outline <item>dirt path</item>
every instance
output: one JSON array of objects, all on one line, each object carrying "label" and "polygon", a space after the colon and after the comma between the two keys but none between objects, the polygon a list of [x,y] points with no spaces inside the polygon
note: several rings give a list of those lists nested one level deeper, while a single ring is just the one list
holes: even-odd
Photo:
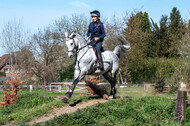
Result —
[{"label": "dirt path", "polygon": [[35,118],[31,121],[27,124],[30,124],[42,122],[44,122],[54,118],[54,117],[59,116],[63,114],[70,113],[77,111],[78,109],[82,109],[87,107],[90,106],[94,105],[98,103],[105,103],[109,100],[99,99],[95,99],[97,100],[91,100],[87,102],[82,102],[75,105],[77,106],[72,106],[74,107],[67,105],[66,106],[59,108],[54,108],[51,113],[45,115],[40,117]]}]

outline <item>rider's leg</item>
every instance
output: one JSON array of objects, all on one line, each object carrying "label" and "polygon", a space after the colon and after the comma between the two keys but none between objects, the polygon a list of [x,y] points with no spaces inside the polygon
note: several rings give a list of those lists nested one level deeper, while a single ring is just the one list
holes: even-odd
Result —
[{"label": "rider's leg", "polygon": [[103,62],[101,53],[102,43],[103,42],[98,42],[96,45],[97,55],[99,66],[100,69],[103,70]]}]

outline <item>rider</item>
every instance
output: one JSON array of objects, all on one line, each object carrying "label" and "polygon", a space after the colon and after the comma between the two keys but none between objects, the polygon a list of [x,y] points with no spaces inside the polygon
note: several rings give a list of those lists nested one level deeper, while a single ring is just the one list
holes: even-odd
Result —
[{"label": "rider", "polygon": [[98,61],[98,65],[97,68],[103,70],[103,63],[101,54],[102,44],[103,41],[105,36],[106,36],[103,24],[100,20],[99,17],[100,19],[100,12],[97,10],[95,10],[91,12],[90,13],[93,21],[90,24],[88,29],[87,36],[86,40],[88,41],[90,38],[91,42],[91,46],[95,47],[96,49]]}]

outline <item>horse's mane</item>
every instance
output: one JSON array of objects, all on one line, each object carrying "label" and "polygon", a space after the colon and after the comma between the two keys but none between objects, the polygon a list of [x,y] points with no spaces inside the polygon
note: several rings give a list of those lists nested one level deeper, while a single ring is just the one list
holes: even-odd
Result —
[{"label": "horse's mane", "polygon": [[80,40],[85,41],[84,37],[82,37],[82,35],[80,33],[76,32],[75,35],[76,33],[76,37]]}]

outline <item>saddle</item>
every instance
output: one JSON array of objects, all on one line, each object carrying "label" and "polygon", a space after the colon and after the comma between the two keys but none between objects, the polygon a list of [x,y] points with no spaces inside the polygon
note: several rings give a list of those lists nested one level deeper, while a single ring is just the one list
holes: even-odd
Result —
[{"label": "saddle", "polygon": [[[92,46],[94,52],[97,58],[98,55],[97,54],[96,47]],[[102,46],[101,51],[102,52],[106,51],[104,50]]]}]

